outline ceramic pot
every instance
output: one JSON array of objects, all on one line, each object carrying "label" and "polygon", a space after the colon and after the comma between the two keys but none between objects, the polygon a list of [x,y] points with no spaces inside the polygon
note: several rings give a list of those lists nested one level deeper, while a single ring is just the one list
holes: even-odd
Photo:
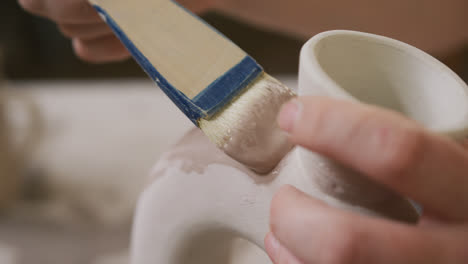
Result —
[{"label": "ceramic pot", "polygon": [[10,136],[8,132],[8,124],[6,116],[6,106],[4,100],[4,95],[0,89],[0,92],[0,161],[0,208],[4,208],[8,205],[17,197],[18,193],[19,183],[18,172],[16,164],[17,162],[12,152],[12,146],[10,140],[9,141]]},{"label": "ceramic pot", "polygon": [[[132,264],[165,263],[169,264],[252,263],[271,263],[263,251],[263,239],[267,232],[270,202],[275,192],[284,184],[291,184],[312,196],[338,208],[412,223],[417,221],[418,216],[413,206],[403,197],[351,170],[341,166],[320,155],[298,147],[294,148],[269,175],[260,176],[232,160],[210,143],[199,130],[193,130],[159,160],[154,169],[151,182],[140,198],[135,219],[132,250]],[[396,110],[420,122],[432,130],[458,138],[466,135],[468,124],[468,89],[465,83],[450,70],[432,57],[413,47],[389,38],[357,32],[345,31],[332,31],[317,35],[304,45],[300,60],[299,95],[322,95],[359,102],[364,102]]]},{"label": "ceramic pot", "polygon": [[5,83],[0,80],[0,177],[0,210],[8,208],[20,197],[24,180],[28,165],[29,155],[33,148],[39,135],[39,114],[38,109],[34,102],[28,97],[18,94],[13,93],[13,91],[7,89]]}]

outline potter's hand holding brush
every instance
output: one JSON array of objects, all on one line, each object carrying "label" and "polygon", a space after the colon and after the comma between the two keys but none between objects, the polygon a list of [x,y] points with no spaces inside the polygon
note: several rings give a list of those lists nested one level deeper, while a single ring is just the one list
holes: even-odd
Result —
[{"label": "potter's hand holding brush", "polygon": [[276,195],[271,204],[270,232],[265,239],[265,245],[268,253],[275,264],[308,264],[317,263],[370,264],[421,263],[444,264],[461,264],[468,263],[468,148],[460,143],[428,131],[397,113],[375,107],[328,99],[312,97],[302,97],[285,105],[279,115],[278,120],[280,127],[289,133],[293,142],[304,147],[328,156],[361,172],[371,178],[418,202],[425,208],[419,222],[413,225],[360,215],[335,209],[306,195],[293,187],[283,187]]},{"label": "potter's hand holding brush", "polygon": [[[88,0],[19,0],[20,5],[26,10],[34,14],[48,18],[56,23],[60,31],[66,36],[72,39],[73,48],[77,56],[84,60],[91,62],[98,63],[123,60],[130,57],[129,53],[117,37],[113,34],[111,29],[99,16],[93,7],[89,4]],[[213,0],[181,0],[180,3],[194,12],[201,12],[214,6]]]},{"label": "potter's hand holding brush", "polygon": [[[413,45],[432,54],[444,56],[453,49],[457,49],[468,41],[468,32],[466,28],[468,21],[466,14],[468,7],[468,1],[464,0],[419,0],[415,1],[399,0],[390,1],[378,0],[361,0],[351,1],[331,0],[327,1],[293,0],[178,0],[180,4],[197,13],[210,10],[226,13],[231,16],[240,18],[250,23],[275,30],[282,31],[306,39],[320,32],[333,29],[346,29],[362,31],[391,37]],[[64,34],[72,39],[75,52],[82,59],[94,62],[115,61],[130,57],[128,53],[86,0],[17,0],[25,9],[31,12],[48,18],[56,22],[59,28]]]}]

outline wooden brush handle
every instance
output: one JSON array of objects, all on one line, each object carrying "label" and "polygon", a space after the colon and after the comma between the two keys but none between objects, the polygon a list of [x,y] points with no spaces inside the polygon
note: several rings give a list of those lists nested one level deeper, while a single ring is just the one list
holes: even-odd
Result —
[{"label": "wooden brush handle", "polygon": [[[245,86],[263,71],[259,65],[242,50],[199,18],[173,1],[167,0],[89,0],[103,18],[111,27],[136,60],[149,75],[166,93],[192,121],[209,116],[221,108],[237,94],[240,86]],[[230,72],[232,76],[225,76]]]}]

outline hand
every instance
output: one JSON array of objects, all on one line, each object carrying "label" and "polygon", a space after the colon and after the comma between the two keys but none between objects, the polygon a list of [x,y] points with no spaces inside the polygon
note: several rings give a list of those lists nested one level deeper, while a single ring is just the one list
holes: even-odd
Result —
[{"label": "hand", "polygon": [[358,170],[372,179],[388,186],[403,195],[412,198],[424,206],[424,212],[417,224],[413,225],[362,215],[336,209],[314,199],[291,186],[283,187],[274,197],[271,205],[270,232],[265,239],[265,246],[270,257],[275,264],[380,264],[411,263],[456,264],[468,263],[468,152],[461,145],[450,139],[430,132],[399,114],[375,107],[319,97],[302,97],[284,106],[278,118],[279,126],[289,133],[292,142],[325,155]]},{"label": "hand", "polygon": [[[26,10],[34,14],[48,18],[57,23],[58,27],[63,34],[72,40],[73,48],[78,57],[84,60],[97,63],[123,60],[131,56],[126,49],[114,35],[109,27],[102,20],[90,4],[85,0],[18,0],[21,6]],[[180,3],[195,12],[201,12],[209,8],[213,8],[220,0],[201,0],[197,1],[191,0],[185,0]]]}]

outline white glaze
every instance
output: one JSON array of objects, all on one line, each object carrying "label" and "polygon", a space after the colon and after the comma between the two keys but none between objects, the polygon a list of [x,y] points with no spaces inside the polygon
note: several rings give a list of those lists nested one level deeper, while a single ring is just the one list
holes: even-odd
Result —
[{"label": "white glaze", "polygon": [[251,84],[242,94],[232,101],[219,113],[210,120],[200,120],[199,125],[203,132],[220,148],[228,155],[239,162],[259,173],[264,174],[270,172],[291,149],[293,145],[289,141],[286,134],[278,126],[276,120],[277,115],[282,105],[296,96],[290,89],[280,82],[267,74],[264,73]]},{"label": "white glaze", "polygon": [[[362,213],[408,221],[415,221],[417,217],[413,208],[407,201],[387,189],[348,169],[342,167],[326,158],[299,147],[294,148],[269,175],[259,176],[230,158],[208,142],[201,132],[194,130],[160,160],[154,169],[152,182],[141,196],[135,220],[132,257],[132,264],[165,263],[169,264],[270,263],[266,257],[258,253],[252,257],[251,252],[263,247],[263,238],[268,230],[268,216],[270,201],[276,190],[284,184],[292,184],[312,196],[333,206]],[[417,120],[435,131],[452,135],[467,135],[467,86],[447,68],[419,50],[393,40],[363,33],[343,31],[333,31],[317,35],[305,45],[302,51],[299,84],[299,94],[317,94],[376,104],[396,109]],[[233,259],[230,241],[240,237],[254,243],[257,247],[244,243],[251,251],[240,263]],[[241,252],[237,252],[235,257],[244,256]]]}]

